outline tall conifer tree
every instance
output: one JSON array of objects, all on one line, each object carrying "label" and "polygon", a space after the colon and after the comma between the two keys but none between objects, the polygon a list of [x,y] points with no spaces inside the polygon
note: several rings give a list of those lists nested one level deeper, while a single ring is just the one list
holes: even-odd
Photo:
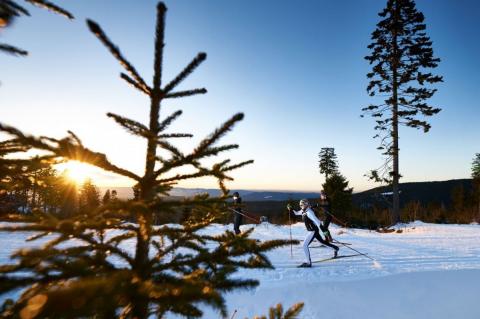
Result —
[{"label": "tall conifer tree", "polygon": [[335,149],[331,147],[326,147],[321,149],[319,153],[319,166],[320,172],[321,174],[325,174],[325,180],[328,180],[329,176],[330,176],[338,172],[338,168],[337,157],[335,153]]},{"label": "tall conifer tree", "polygon": [[[16,302],[4,310],[4,317],[19,314],[23,318],[46,317],[50,318],[95,316],[99,318],[147,318],[151,316],[164,318],[169,312],[191,318],[201,316],[200,303],[214,307],[226,318],[227,311],[223,296],[226,292],[241,288],[251,288],[258,285],[258,281],[231,276],[240,268],[273,268],[265,253],[270,250],[291,243],[284,240],[260,242],[249,238],[252,228],[238,236],[229,231],[216,235],[206,235],[199,232],[216,220],[223,213],[228,193],[224,183],[232,179],[228,173],[253,161],[232,164],[225,158],[212,165],[205,164],[203,160],[237,148],[238,144],[217,145],[219,140],[243,118],[243,114],[236,114],[203,140],[188,154],[171,144],[170,139],[192,137],[185,133],[168,133],[166,128],[183,113],[177,110],[160,120],[161,102],[166,99],[190,96],[207,93],[204,88],[182,91],[174,91],[206,58],[206,53],[200,53],[170,82],[162,84],[165,14],[167,9],[163,3],[157,5],[153,82],[148,84],[96,22],[88,21],[89,28],[126,70],[120,77],[151,100],[149,123],[144,124],[113,113],[107,114],[128,132],[144,140],[146,144],[145,171],[140,175],[112,163],[105,154],[92,151],[73,133],[62,139],[30,136],[11,126],[0,124],[0,130],[12,136],[23,145],[44,151],[43,160],[79,160],[131,179],[137,183],[137,199],[131,201],[115,200],[94,210],[60,220],[48,212],[36,211],[30,216],[11,216],[12,220],[23,223],[1,226],[2,231],[33,231],[34,235],[30,240],[44,239],[43,246],[18,251],[13,256],[16,262],[0,267],[0,294],[22,288],[24,292]],[[223,195],[217,199],[202,195],[187,200],[164,200],[170,189],[181,180],[210,176],[217,180]],[[176,226],[166,225],[154,227],[153,214],[179,214],[186,209],[191,210],[191,218]],[[290,319],[302,306],[298,306],[288,313]],[[182,173],[182,167],[190,167],[194,170]],[[169,155],[160,155],[159,150]],[[133,244],[133,249],[126,249]]]},{"label": "tall conifer tree", "polygon": [[378,181],[391,183],[393,188],[393,220],[398,222],[400,217],[399,202],[399,181],[400,177],[399,162],[399,124],[419,129],[428,132],[430,128],[427,118],[441,111],[436,107],[427,104],[427,100],[433,96],[436,91],[431,85],[442,81],[442,77],[431,73],[427,70],[437,67],[439,60],[433,56],[432,42],[425,31],[424,15],[416,9],[414,0],[388,0],[386,7],[379,15],[382,19],[377,25],[376,29],[372,34],[372,42],[368,47],[371,51],[371,55],[364,57],[372,66],[372,71],[366,75],[370,80],[367,90],[370,96],[376,96],[383,99],[381,103],[371,105],[362,109],[366,113],[376,119],[375,129],[379,132],[375,137],[381,140],[379,148],[386,157],[385,164],[379,169],[371,172],[370,177]]}]

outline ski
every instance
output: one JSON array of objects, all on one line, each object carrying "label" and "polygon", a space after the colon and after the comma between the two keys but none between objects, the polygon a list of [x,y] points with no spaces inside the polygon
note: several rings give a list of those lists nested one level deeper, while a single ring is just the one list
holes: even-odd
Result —
[{"label": "ski", "polygon": [[[309,246],[309,248],[324,248],[328,246],[323,245],[319,245],[321,246]],[[347,245],[349,246],[353,244],[350,243],[340,242],[336,242],[339,244]]]},{"label": "ski", "polygon": [[[354,254],[350,255],[340,255],[335,258],[332,257],[314,261],[312,261],[312,267],[304,267],[307,268],[313,268],[315,263],[320,263],[329,261],[333,261],[337,259],[345,258],[349,258],[353,257],[362,256],[362,254]],[[297,265],[274,265],[275,268],[304,268]]]},{"label": "ski", "polygon": [[315,261],[312,261],[312,265],[314,263],[319,263],[328,261],[333,260],[344,258],[348,258],[353,257],[360,256],[363,254],[353,254],[351,255],[340,255],[334,258],[335,257],[332,257]]}]

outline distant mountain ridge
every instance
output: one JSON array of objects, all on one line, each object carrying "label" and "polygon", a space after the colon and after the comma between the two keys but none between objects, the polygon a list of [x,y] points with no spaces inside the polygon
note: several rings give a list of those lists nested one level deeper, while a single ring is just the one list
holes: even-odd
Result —
[{"label": "distant mountain ridge", "polygon": [[[237,190],[233,189],[231,192],[237,191],[244,201],[273,201],[298,200],[304,198],[315,198],[319,196],[319,193],[311,192],[299,192],[277,191],[267,191],[245,190]],[[220,195],[220,189],[189,188],[173,188],[169,196],[182,197],[191,197],[203,193],[207,193],[211,196],[215,197]],[[129,187],[99,187],[102,197],[105,192],[108,189],[117,191],[117,196],[122,199],[126,199],[133,198],[133,190]]]},{"label": "distant mountain ridge", "polygon": [[[464,192],[468,192],[472,190],[472,179],[453,179],[455,180],[437,181],[400,183],[399,187],[400,191],[400,204],[402,206],[411,201],[417,201],[424,205],[431,203],[437,203],[449,206],[452,201],[452,191],[456,188],[463,188]],[[388,205],[391,203],[391,198],[390,194],[392,190],[390,186],[381,186],[362,192],[353,194],[352,198],[353,204],[360,207],[367,206],[374,203]]]},{"label": "distant mountain ridge", "polygon": [[[400,183],[400,194],[401,206],[410,201],[418,201],[423,204],[434,202],[450,205],[451,199],[452,190],[456,187],[463,187],[464,191],[468,192],[472,188],[471,179],[456,179],[455,180],[424,182],[418,182]],[[315,192],[264,191],[250,190],[237,190],[233,189],[231,192],[238,191],[245,202],[269,202],[295,200],[299,200],[303,198],[314,199],[319,198],[319,193]],[[352,200],[355,206],[360,206],[383,203],[388,206],[390,199],[389,192],[391,192],[391,187],[387,186],[381,186],[365,191],[352,194]],[[216,189],[192,188],[175,188],[170,192],[170,196],[181,197],[191,197],[201,193],[207,193],[211,196],[220,196],[220,190]],[[124,199],[133,198],[133,190],[129,187],[100,187],[101,197],[107,189],[116,190],[119,198]]]}]

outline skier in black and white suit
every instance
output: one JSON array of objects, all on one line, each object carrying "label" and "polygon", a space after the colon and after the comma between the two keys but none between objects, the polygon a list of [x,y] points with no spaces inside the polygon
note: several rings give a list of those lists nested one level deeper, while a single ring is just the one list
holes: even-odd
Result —
[{"label": "skier in black and white suit", "polygon": [[306,258],[306,262],[300,265],[299,267],[311,267],[311,259],[309,249],[308,247],[313,240],[315,238],[323,244],[330,247],[334,250],[334,257],[336,259],[339,248],[323,239],[319,232],[321,225],[320,220],[316,217],[314,212],[311,208],[309,203],[307,199],[302,199],[299,204],[301,210],[297,211],[293,210],[291,206],[287,205],[289,212],[299,216],[301,215],[306,227],[308,232],[303,244],[303,247]]}]

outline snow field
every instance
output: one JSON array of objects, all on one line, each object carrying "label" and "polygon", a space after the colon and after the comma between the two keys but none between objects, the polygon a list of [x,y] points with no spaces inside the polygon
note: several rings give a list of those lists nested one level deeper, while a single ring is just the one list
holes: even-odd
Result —
[{"label": "snow field", "polygon": [[[293,246],[291,257],[290,246],[279,248],[267,254],[276,268],[272,270],[240,270],[235,276],[260,280],[260,284],[256,289],[230,293],[225,296],[231,314],[237,309],[236,319],[251,318],[255,315],[266,314],[269,307],[280,302],[286,307],[300,301],[305,302],[305,307],[299,318],[305,319],[352,318],[384,319],[411,318],[457,318],[480,319],[480,308],[478,302],[480,290],[480,225],[439,225],[416,222],[398,227],[403,233],[379,233],[372,231],[340,228],[332,224],[331,233],[336,240],[352,244],[350,247],[368,255],[378,261],[379,267],[371,260],[362,256],[327,261],[313,264],[313,268],[296,268],[304,259],[302,244]],[[0,233],[0,264],[10,263],[10,255],[18,249],[36,245],[41,242],[25,242],[30,233]],[[263,225],[242,225],[241,230],[254,227],[252,237],[259,240],[286,239],[290,237],[289,226]],[[333,256],[333,250],[314,241],[310,250],[313,262]],[[303,222],[291,225],[292,238],[302,241],[306,233]],[[214,234],[232,229],[232,225],[215,225],[208,226],[203,233]],[[204,318],[220,318],[219,314],[206,307]],[[342,245],[338,255],[349,255],[357,253]],[[123,248],[133,251],[135,240],[125,242]],[[0,303],[7,297],[16,296],[0,296]]]}]

